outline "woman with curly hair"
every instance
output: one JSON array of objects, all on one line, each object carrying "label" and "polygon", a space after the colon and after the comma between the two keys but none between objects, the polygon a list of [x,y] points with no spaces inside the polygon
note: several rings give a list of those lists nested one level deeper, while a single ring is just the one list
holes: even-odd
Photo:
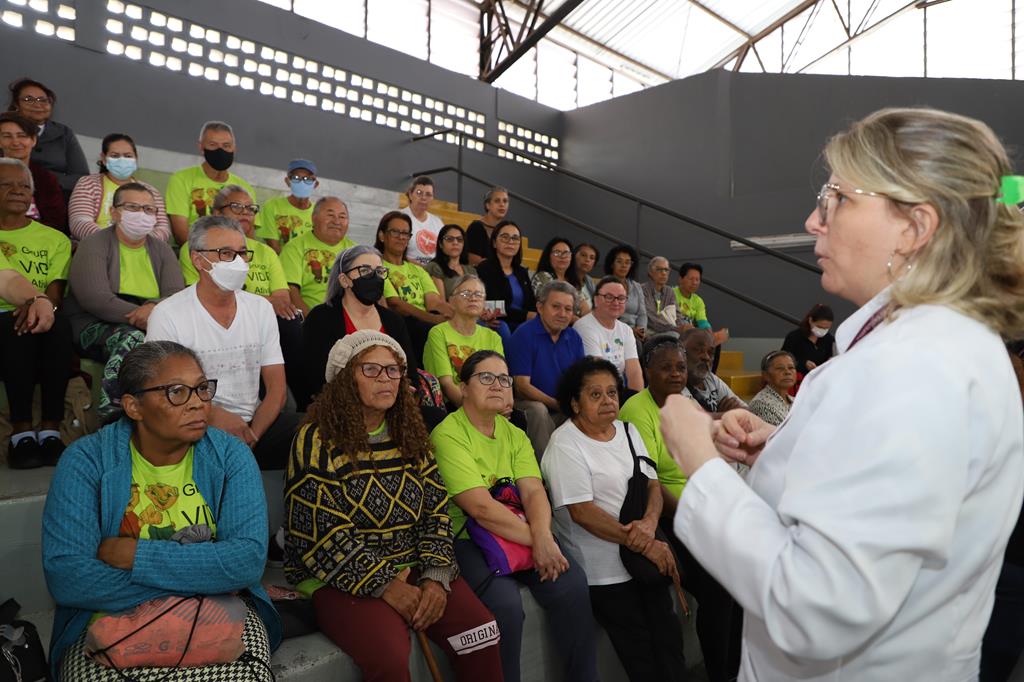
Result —
[{"label": "woman with curly hair", "polygon": [[378,331],[358,330],[339,340],[330,351],[325,372],[327,383],[307,412],[307,422],[297,432],[287,470],[285,568],[287,579],[312,598],[320,630],[357,662],[365,680],[409,680],[410,628],[426,634],[446,652],[459,680],[502,680],[498,628],[494,618],[458,575],[445,487],[431,453],[429,435],[408,382],[405,351],[394,339]]}]

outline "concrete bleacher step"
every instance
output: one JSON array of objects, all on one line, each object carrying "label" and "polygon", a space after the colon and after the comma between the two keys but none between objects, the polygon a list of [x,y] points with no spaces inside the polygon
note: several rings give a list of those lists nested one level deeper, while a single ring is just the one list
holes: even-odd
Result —
[{"label": "concrete bleacher step", "polygon": [[[42,568],[41,537],[42,512],[54,468],[14,471],[0,467],[0,600],[14,596],[22,606],[20,617],[37,625],[44,647],[48,650],[52,627],[54,604],[47,590]],[[358,668],[351,659],[320,633],[286,640],[273,656],[272,667],[278,680],[300,682],[356,682],[362,678]],[[559,652],[555,649],[544,613],[526,588],[521,588],[525,619],[521,658],[522,680],[529,682],[561,678]],[[262,473],[267,498],[270,527],[276,529],[283,519],[283,471]],[[602,679],[611,682],[626,681],[626,676],[605,633],[601,631],[598,636],[598,666]],[[688,665],[696,675],[695,679],[702,679],[701,656],[692,620],[684,624],[685,653]],[[431,680],[429,669],[414,637],[409,669],[413,680],[424,682]],[[446,680],[455,679],[450,667],[440,649],[431,645]],[[267,569],[263,583],[284,584],[281,569]],[[690,597],[690,607],[696,609],[696,602]]]},{"label": "concrete bleacher step", "polygon": [[760,372],[754,372],[744,369],[745,359],[743,351],[736,351],[722,350],[718,367],[715,374],[727,384],[734,393],[745,401],[749,401],[763,386],[763,381]]}]

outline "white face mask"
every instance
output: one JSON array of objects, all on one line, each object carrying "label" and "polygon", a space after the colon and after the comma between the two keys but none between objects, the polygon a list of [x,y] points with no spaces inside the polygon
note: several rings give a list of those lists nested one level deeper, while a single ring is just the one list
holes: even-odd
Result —
[{"label": "white face mask", "polygon": [[828,334],[830,330],[814,326],[811,326],[811,332],[814,336],[818,338],[822,338]]},{"label": "white face mask", "polygon": [[143,239],[152,232],[156,224],[156,216],[147,214],[142,211],[127,211],[122,209],[121,215],[118,225],[126,237],[131,240],[135,241]]},{"label": "white face mask", "polygon": [[224,291],[236,292],[242,289],[246,281],[250,265],[242,257],[236,257],[232,262],[214,262],[203,256],[212,267],[209,273],[215,284]]}]

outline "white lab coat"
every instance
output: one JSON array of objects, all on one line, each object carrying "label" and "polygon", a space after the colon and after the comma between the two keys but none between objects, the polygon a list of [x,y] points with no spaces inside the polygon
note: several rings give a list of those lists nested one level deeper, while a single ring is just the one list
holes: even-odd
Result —
[{"label": "white lab coat", "polygon": [[859,310],[837,330],[838,355],[808,375],[788,416],[769,441],[744,482],[722,459],[706,463],[688,480],[675,516],[675,531],[703,565],[727,588],[745,610],[740,680],[768,682],[787,680],[843,681],[961,681],[977,679],[982,638],[988,622],[1006,543],[1020,511],[1024,484],[1024,408],[1007,353],[996,334],[974,320],[944,307],[918,305],[877,328],[846,353],[861,325],[889,298],[886,290]]}]

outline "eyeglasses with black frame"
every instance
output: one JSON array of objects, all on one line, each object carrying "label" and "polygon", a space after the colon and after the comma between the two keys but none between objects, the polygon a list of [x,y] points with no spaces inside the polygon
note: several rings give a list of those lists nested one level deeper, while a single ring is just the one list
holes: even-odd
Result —
[{"label": "eyeglasses with black frame", "polygon": [[229,202],[222,207],[221,210],[230,208],[233,213],[238,214],[245,212],[251,213],[253,215],[257,215],[262,208],[257,204],[243,204],[239,202]]},{"label": "eyeglasses with black frame", "polygon": [[114,208],[120,208],[129,212],[143,212],[147,215],[153,216],[157,215],[158,210],[155,205],[147,204],[140,204],[133,202],[123,202],[114,206]]},{"label": "eyeglasses with black frame", "polygon": [[453,243],[464,243],[464,237],[460,234],[446,234],[442,239],[442,241]]},{"label": "eyeglasses with black frame", "polygon": [[484,371],[471,374],[468,379],[477,378],[481,385],[490,386],[497,380],[499,385],[504,388],[511,388],[513,384],[513,378],[507,374],[495,374],[491,372]]},{"label": "eyeglasses with black frame", "polygon": [[218,379],[207,379],[194,386],[189,386],[185,384],[167,384],[155,386],[139,390],[133,395],[137,396],[149,392],[163,391],[168,402],[173,406],[183,406],[189,402],[194,392],[202,402],[211,402],[216,394]]},{"label": "eyeglasses with black frame", "polygon": [[250,262],[254,256],[254,251],[250,249],[237,250],[225,247],[217,249],[196,249],[197,252],[204,253],[216,253],[219,261],[224,262],[233,262],[236,257],[240,257],[246,262]]},{"label": "eyeglasses with black frame", "polygon": [[599,297],[603,298],[606,302],[610,304],[614,303],[625,304],[629,298],[625,295],[599,294],[595,294]]},{"label": "eyeglasses with black frame", "polygon": [[[350,276],[350,279],[355,279],[375,275],[382,279],[387,279],[390,273],[389,269],[384,266],[377,266],[375,267],[365,264],[348,269],[345,274]],[[349,273],[358,272],[357,277],[351,277]]]},{"label": "eyeglasses with black frame", "polygon": [[388,228],[384,231],[390,236],[396,238],[405,239],[409,239],[412,235],[412,231],[408,231],[394,228]]},{"label": "eyeglasses with black frame", "polygon": [[397,364],[387,365],[382,365],[378,363],[366,362],[359,365],[362,375],[367,378],[374,379],[378,378],[383,371],[386,375],[389,380],[397,380],[401,378],[405,372],[405,368],[401,365]]}]

